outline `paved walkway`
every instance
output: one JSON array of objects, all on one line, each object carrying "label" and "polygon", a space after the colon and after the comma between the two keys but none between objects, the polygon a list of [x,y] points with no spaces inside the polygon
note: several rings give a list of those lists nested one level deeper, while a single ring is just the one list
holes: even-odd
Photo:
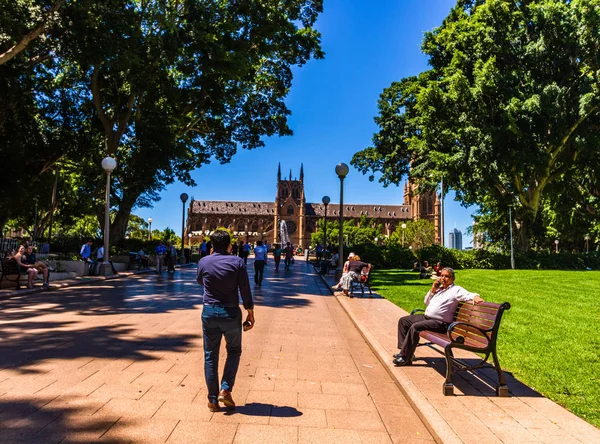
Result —
[{"label": "paved walkway", "polygon": [[310,267],[299,261],[287,272],[274,273],[269,263],[263,288],[255,288],[257,327],[244,335],[244,350],[234,396],[238,406],[235,412],[210,413],[206,407],[200,318],[201,308],[200,287],[195,283],[193,269],[180,270],[173,276],[140,275],[0,300],[0,443],[170,442],[168,443],[387,443],[394,442],[422,444],[434,442],[426,427],[334,296]]}]

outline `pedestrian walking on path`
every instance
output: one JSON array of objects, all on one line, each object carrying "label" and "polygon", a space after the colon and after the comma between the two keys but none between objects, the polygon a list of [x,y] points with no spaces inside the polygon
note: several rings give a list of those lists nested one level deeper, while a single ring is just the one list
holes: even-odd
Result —
[{"label": "pedestrian walking on path", "polygon": [[[210,234],[214,253],[203,258],[198,262],[197,282],[204,286],[202,320],[204,346],[205,376],[208,392],[208,409],[214,412],[219,410],[219,401],[229,408],[234,408],[235,404],[231,393],[233,389],[240,361],[242,349],[242,314],[239,304],[238,290],[242,298],[244,308],[248,311],[244,329],[249,330],[255,325],[253,303],[246,266],[243,259],[230,255],[231,242],[229,234],[223,230],[217,230]],[[227,355],[219,392],[219,377],[218,373],[219,351],[222,337],[225,338]]]},{"label": "pedestrian walking on path", "polygon": [[162,273],[164,262],[164,255],[166,254],[167,250],[165,246],[162,241],[159,241],[158,244],[155,249],[156,259],[156,271],[158,274]]},{"label": "pedestrian walking on path", "polygon": [[289,268],[293,258],[294,251],[293,247],[290,242],[287,242],[287,245],[284,251],[285,253],[285,270],[289,270]]},{"label": "pedestrian walking on path", "polygon": [[255,284],[260,287],[262,284],[265,266],[267,263],[267,248],[263,244],[263,242],[259,240],[254,250],[255,258],[254,264],[255,274],[254,276]]}]

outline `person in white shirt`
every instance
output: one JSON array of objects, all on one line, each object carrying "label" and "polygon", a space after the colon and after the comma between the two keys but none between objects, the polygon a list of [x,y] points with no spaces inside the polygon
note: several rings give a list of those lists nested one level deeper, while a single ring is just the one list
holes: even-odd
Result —
[{"label": "person in white shirt", "polygon": [[254,263],[255,274],[254,278],[256,285],[260,287],[262,284],[264,269],[267,262],[267,248],[264,246],[262,241],[257,241],[256,246],[254,249],[255,260]]},{"label": "person in white shirt", "polygon": [[398,348],[402,351],[394,356],[393,363],[397,366],[404,366],[411,365],[414,358],[414,352],[419,342],[419,333],[425,330],[442,333],[447,332],[449,324],[453,322],[453,317],[459,302],[471,302],[476,305],[484,301],[479,294],[469,292],[463,288],[454,284],[455,274],[453,268],[444,268],[439,279],[434,282],[431,289],[426,295],[424,301],[426,308],[425,313],[406,316],[401,318],[398,323]]}]

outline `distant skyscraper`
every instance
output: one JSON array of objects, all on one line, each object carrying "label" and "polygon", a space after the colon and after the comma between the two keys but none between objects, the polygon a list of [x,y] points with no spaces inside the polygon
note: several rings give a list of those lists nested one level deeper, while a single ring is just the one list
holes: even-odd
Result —
[{"label": "distant skyscraper", "polygon": [[462,232],[459,230],[455,229],[449,233],[450,247],[452,249],[462,250]]}]

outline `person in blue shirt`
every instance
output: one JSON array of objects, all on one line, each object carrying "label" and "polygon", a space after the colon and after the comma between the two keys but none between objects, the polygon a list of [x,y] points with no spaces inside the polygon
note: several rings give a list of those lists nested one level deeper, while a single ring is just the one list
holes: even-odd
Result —
[{"label": "person in blue shirt", "polygon": [[159,241],[158,244],[155,249],[156,261],[156,272],[160,274],[162,272],[163,268],[164,261],[164,257],[167,251],[166,247],[165,246],[162,241]]},{"label": "person in blue shirt", "polygon": [[96,274],[95,270],[97,262],[92,259],[92,254],[91,247],[93,243],[93,239],[88,239],[85,244],[83,244],[80,250],[80,256],[84,262],[88,263],[89,271],[89,275],[94,275]]},{"label": "person in blue shirt", "polygon": [[[223,230],[216,230],[211,235],[214,253],[199,259],[197,273],[197,282],[204,287],[203,298],[202,322],[204,351],[204,370],[208,393],[208,410],[215,412],[219,410],[219,401],[229,408],[235,408],[235,403],[231,395],[239,366],[242,350],[242,314],[239,304],[239,296],[241,296],[244,308],[248,311],[243,330],[249,330],[255,325],[254,306],[246,267],[243,259],[230,254],[231,242],[229,234]],[[225,338],[227,355],[220,387],[218,371],[220,343],[223,337]]]},{"label": "person in blue shirt", "polygon": [[254,278],[256,285],[260,287],[262,283],[264,273],[264,269],[267,262],[267,248],[263,245],[263,241],[257,241],[257,245],[254,249],[255,259],[254,265],[255,273]]}]

